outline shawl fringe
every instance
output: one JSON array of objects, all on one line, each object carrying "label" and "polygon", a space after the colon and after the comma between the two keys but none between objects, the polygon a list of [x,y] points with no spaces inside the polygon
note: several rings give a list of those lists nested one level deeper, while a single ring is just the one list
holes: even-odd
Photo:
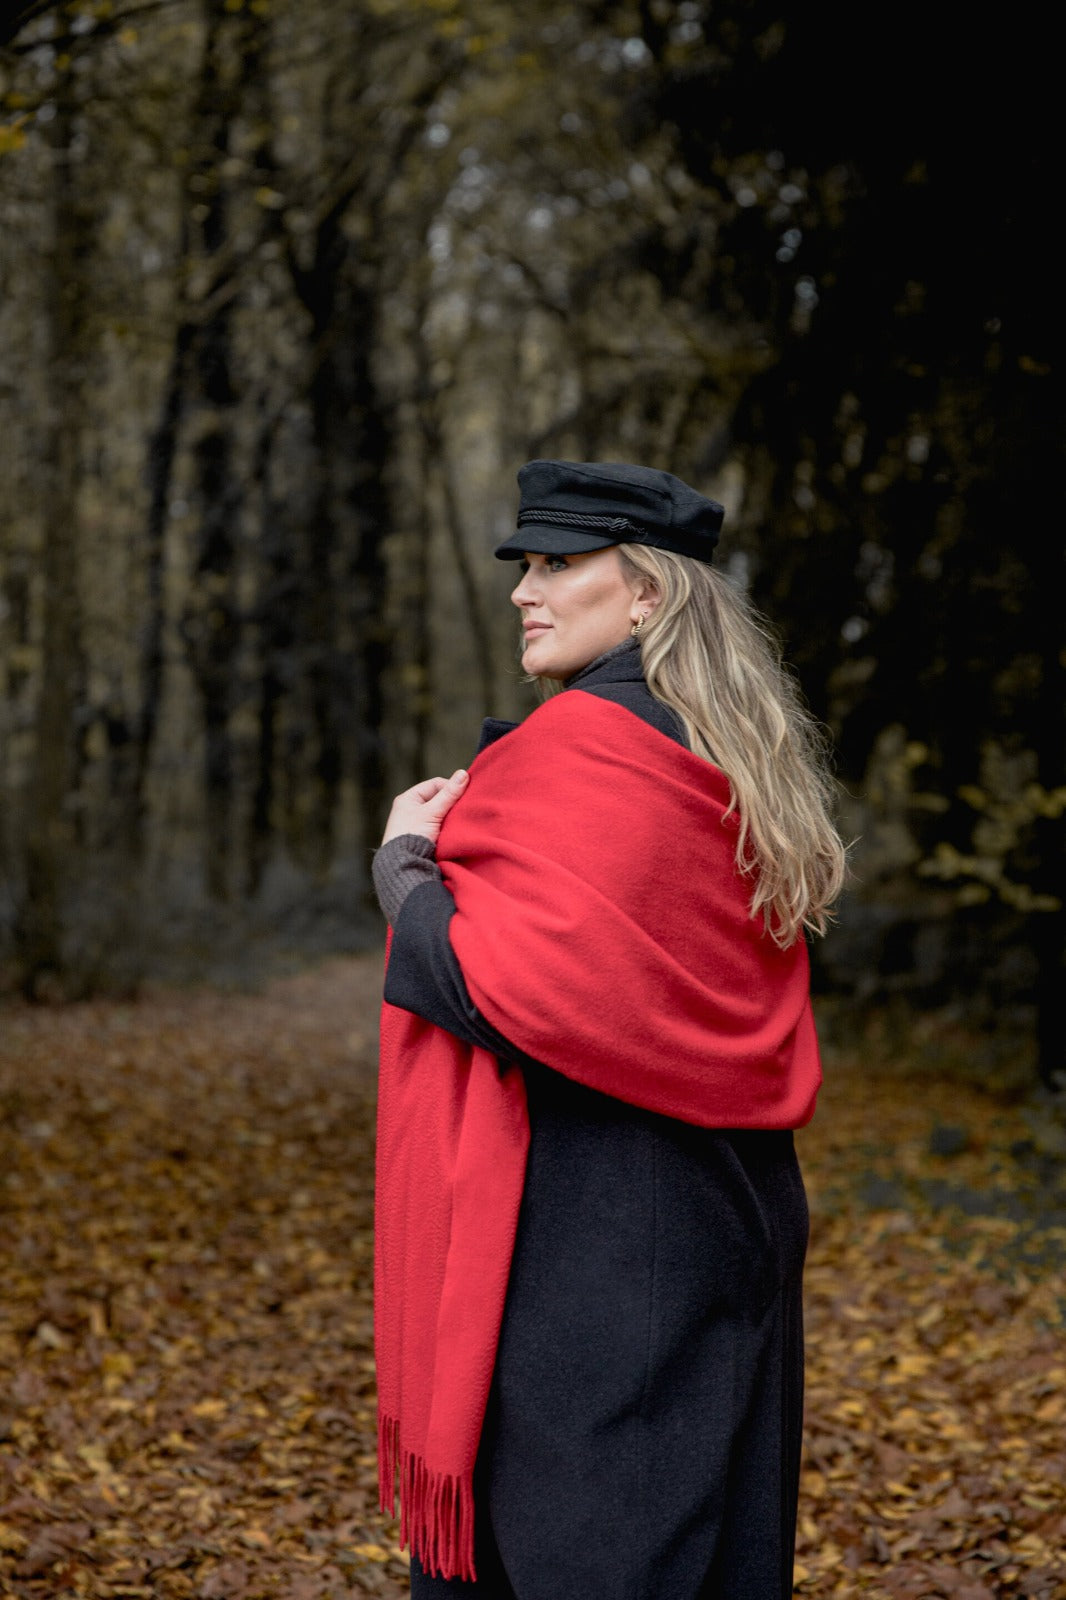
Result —
[{"label": "shawl fringe", "polygon": [[400,1448],[399,1419],[381,1415],[378,1426],[380,1509],[395,1517],[398,1475],[401,1513],[400,1545],[408,1545],[429,1575],[475,1581],[474,1544],[474,1509],[472,1475],[458,1476],[431,1471],[422,1455]]}]

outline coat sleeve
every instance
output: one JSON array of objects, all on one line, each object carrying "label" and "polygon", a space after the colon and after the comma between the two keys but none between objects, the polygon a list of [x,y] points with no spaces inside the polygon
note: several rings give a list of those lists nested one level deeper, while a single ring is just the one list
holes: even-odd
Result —
[{"label": "coat sleeve", "polygon": [[411,1012],[469,1043],[509,1060],[521,1059],[519,1052],[483,1018],[471,999],[460,967],[449,940],[449,925],[456,909],[454,899],[438,874],[420,883],[407,894],[395,923],[383,994],[388,1003]]}]

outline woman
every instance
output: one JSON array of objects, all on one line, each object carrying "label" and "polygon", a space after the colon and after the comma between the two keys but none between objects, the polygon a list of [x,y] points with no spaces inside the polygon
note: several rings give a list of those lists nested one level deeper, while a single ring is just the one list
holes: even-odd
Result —
[{"label": "woman", "polygon": [[801,1277],[808,1218],[791,1132],[812,1116],[820,1073],[809,1000],[805,930],[821,933],[843,874],[843,851],[829,818],[830,786],[816,733],[757,620],[711,565],[723,510],[672,475],[638,466],[536,461],[521,469],[518,531],[495,555],[524,563],[512,599],[522,615],[524,670],[562,687],[520,725],[487,722],[473,770],[420,783],[396,798],[373,870],[392,935],[383,1011],[378,1156],[377,1340],[383,1504],[392,1505],[397,1473],[415,1600],[780,1600],[790,1595],[802,1413]]}]

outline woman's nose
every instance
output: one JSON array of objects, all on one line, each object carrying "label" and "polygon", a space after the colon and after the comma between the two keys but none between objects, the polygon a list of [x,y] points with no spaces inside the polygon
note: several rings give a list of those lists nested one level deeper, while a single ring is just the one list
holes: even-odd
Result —
[{"label": "woman's nose", "polygon": [[529,592],[528,583],[528,572],[521,579],[511,593],[510,600],[518,607],[535,603],[535,596]]}]

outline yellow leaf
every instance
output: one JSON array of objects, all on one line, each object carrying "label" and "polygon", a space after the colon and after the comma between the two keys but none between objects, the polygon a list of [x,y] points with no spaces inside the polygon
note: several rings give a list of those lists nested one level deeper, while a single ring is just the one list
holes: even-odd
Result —
[{"label": "yellow leaf", "polygon": [[371,1543],[354,1545],[352,1552],[374,1562],[383,1562],[389,1559],[389,1551],[379,1544]]},{"label": "yellow leaf", "polygon": [[219,1398],[207,1398],[194,1405],[191,1409],[191,1414],[199,1418],[218,1419],[225,1415],[227,1408],[226,1402]]},{"label": "yellow leaf", "polygon": [[957,795],[974,809],[983,810],[987,808],[988,796],[984,790],[973,784],[964,784],[957,789]]},{"label": "yellow leaf", "polygon": [[925,1375],[933,1363],[933,1358],[928,1355],[916,1353],[896,1357],[895,1377],[913,1377]]},{"label": "yellow leaf", "polygon": [[28,1542],[25,1536],[9,1524],[0,1522],[0,1550],[16,1555],[21,1555],[26,1548]]},{"label": "yellow leaf", "polygon": [[76,1452],[80,1459],[94,1471],[99,1474],[110,1474],[112,1470],[110,1461],[103,1446],[98,1443],[89,1443],[78,1446]]},{"label": "yellow leaf", "polygon": [[1036,1533],[1025,1533],[1013,1547],[1016,1554],[1022,1556],[1029,1562],[1042,1561],[1046,1559],[1050,1553],[1047,1544]]}]

